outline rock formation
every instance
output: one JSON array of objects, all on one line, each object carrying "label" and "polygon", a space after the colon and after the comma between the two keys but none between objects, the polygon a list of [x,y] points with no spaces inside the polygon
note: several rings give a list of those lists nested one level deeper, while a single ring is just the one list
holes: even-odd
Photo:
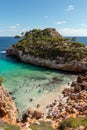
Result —
[{"label": "rock formation", "polygon": [[[80,75],[76,78],[78,79],[72,83],[72,87],[68,88],[65,88],[62,93],[64,94],[60,96],[62,97],[53,101],[51,104],[47,106],[47,112],[48,110],[47,117],[49,119],[50,119],[55,122],[56,125],[57,123],[57,126],[61,125],[62,120],[63,121],[63,125],[66,126],[64,122],[65,121],[68,119],[69,123],[66,123],[69,128],[75,130],[73,129],[77,130],[81,130],[77,127],[80,127],[81,125],[85,128],[82,130],[85,130],[87,125],[87,91],[86,87],[87,81],[87,73],[85,74]],[[72,128],[73,125],[74,127],[73,119],[74,120],[78,120],[75,123],[75,127]],[[66,130],[62,128],[64,127],[61,128],[61,129],[58,128],[58,130]],[[83,123],[83,120],[85,120],[85,123]],[[72,126],[69,125],[73,124]],[[66,129],[68,130],[68,128]],[[85,87],[82,87],[83,86]]]},{"label": "rock formation", "polygon": [[16,106],[14,102],[10,96],[8,91],[2,86],[0,86],[0,117],[2,120],[11,124],[11,123],[15,123],[16,122],[17,112]]},{"label": "rock formation", "polygon": [[78,76],[76,81],[72,82],[71,87],[74,87],[75,91],[77,87],[78,91],[76,92],[79,92],[81,90],[87,90],[87,74],[83,74]]},{"label": "rock formation", "polygon": [[31,31],[27,32],[26,33],[23,39],[17,42],[19,43],[15,44],[7,49],[7,55],[14,55],[22,61],[27,63],[31,63],[32,64],[46,67],[55,69],[66,70],[64,71],[82,72],[87,71],[87,50],[86,46],[81,43],[77,42],[70,42],[69,40],[65,39],[54,29],[47,29],[49,28],[42,30],[35,30],[35,29]]}]

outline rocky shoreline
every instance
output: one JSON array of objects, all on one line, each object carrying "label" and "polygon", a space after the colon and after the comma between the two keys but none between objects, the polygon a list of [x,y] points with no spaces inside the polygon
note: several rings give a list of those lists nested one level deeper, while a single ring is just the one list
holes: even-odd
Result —
[{"label": "rocky shoreline", "polygon": [[44,67],[55,69],[66,71],[75,72],[83,72],[87,71],[87,58],[85,58],[80,61],[75,60],[64,62],[64,58],[60,57],[59,58],[58,60],[46,59],[37,57],[33,55],[27,54],[23,54],[23,51],[16,49],[18,48],[13,47],[9,47],[6,51],[7,56],[15,56],[20,60],[26,63],[32,64]]}]

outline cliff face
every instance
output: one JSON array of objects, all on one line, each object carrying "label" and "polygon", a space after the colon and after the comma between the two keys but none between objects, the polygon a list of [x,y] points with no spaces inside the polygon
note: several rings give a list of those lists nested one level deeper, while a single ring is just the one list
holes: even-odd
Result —
[{"label": "cliff face", "polygon": [[15,123],[16,122],[17,112],[16,106],[14,102],[10,96],[8,92],[4,87],[0,86],[0,117],[2,120],[11,124],[11,123]]},{"label": "cliff face", "polygon": [[77,61],[75,60],[64,63],[63,60],[64,62],[64,58],[60,58],[59,61],[54,59],[55,60],[46,59],[37,57],[27,54],[23,54],[23,52],[18,50],[13,47],[11,47],[7,50],[7,54],[9,55],[13,55],[17,56],[17,58],[26,63],[28,63],[41,66],[50,68],[63,70],[68,71],[79,72],[83,72],[87,71],[87,58],[82,59],[81,61]]},{"label": "cliff face", "polygon": [[49,28],[42,30],[37,30],[35,29],[31,31],[25,33],[24,38],[17,43],[7,49],[7,55],[14,55],[22,61],[28,63],[35,64],[33,65],[38,65],[50,68],[59,69],[63,70],[70,71],[80,72],[87,71],[87,49],[85,45],[81,43],[77,42],[70,42],[70,40],[64,38],[54,29],[47,29]]}]

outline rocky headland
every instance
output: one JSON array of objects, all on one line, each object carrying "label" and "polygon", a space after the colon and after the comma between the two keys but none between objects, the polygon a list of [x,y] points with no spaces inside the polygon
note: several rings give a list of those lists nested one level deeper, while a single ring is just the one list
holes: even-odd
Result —
[{"label": "rocky headland", "polygon": [[79,42],[72,40],[71,40],[67,38],[63,38],[55,29],[51,28],[49,28],[42,30],[38,29],[34,29],[30,31],[25,33],[25,34],[18,42],[18,43],[13,45],[7,49],[7,55],[10,55],[15,56],[22,61],[28,63],[32,64],[46,67],[56,69],[68,71],[79,72],[83,72],[87,71],[87,47],[83,44]]}]

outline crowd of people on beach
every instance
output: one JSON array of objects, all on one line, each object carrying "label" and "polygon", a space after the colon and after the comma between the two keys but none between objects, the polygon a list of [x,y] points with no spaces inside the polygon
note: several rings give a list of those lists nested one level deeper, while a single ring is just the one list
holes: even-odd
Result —
[{"label": "crowd of people on beach", "polygon": [[[82,91],[79,93],[73,93],[71,92],[67,94],[67,97],[65,93],[58,101],[56,100],[51,104],[47,107],[48,111],[46,118],[48,118],[55,122],[55,126],[58,126],[59,123],[64,120],[68,118],[80,117],[84,117],[87,116],[87,91]],[[72,89],[70,87],[70,90],[68,89],[63,90],[66,92],[67,90],[68,92]]]}]

